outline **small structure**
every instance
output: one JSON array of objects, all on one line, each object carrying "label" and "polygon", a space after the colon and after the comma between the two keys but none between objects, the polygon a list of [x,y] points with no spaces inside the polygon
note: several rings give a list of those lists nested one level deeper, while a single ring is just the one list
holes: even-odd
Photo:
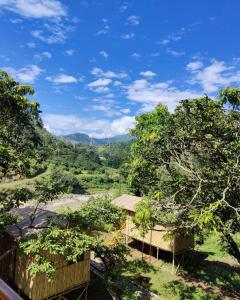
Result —
[{"label": "small structure", "polygon": [[[85,252],[77,263],[68,264],[62,256],[55,256],[49,255],[49,258],[54,261],[57,267],[52,280],[48,281],[46,275],[42,273],[36,274],[33,278],[28,270],[28,266],[32,263],[32,258],[21,255],[18,245],[19,238],[25,236],[31,230],[29,226],[31,222],[29,214],[33,208],[28,207],[24,208],[20,208],[17,213],[24,217],[27,215],[23,220],[15,225],[8,226],[4,238],[0,241],[0,245],[5,245],[0,248],[0,277],[17,287],[18,291],[23,293],[24,295],[33,300],[52,299],[65,299],[63,295],[77,288],[79,291],[77,299],[87,299],[87,290],[90,279],[90,252]],[[32,226],[40,228],[46,227],[49,221],[49,217],[55,217],[56,213],[42,209],[38,209]]]},{"label": "small structure", "polygon": [[169,239],[164,238],[165,235],[173,230],[173,225],[165,226],[157,225],[151,228],[143,237],[139,232],[132,220],[132,218],[135,214],[135,209],[141,198],[136,196],[128,195],[123,195],[113,200],[113,204],[125,210],[127,214],[126,223],[125,227],[122,232],[126,237],[126,244],[128,241],[128,237],[129,237],[142,242],[142,253],[144,250],[144,244],[148,244],[150,247],[150,257],[152,253],[152,246],[157,248],[157,260],[159,255],[159,249],[173,253],[173,268],[174,270],[175,259],[175,255],[181,254],[190,249],[194,247],[194,243],[193,236],[188,237],[186,236],[180,236],[175,234]]}]

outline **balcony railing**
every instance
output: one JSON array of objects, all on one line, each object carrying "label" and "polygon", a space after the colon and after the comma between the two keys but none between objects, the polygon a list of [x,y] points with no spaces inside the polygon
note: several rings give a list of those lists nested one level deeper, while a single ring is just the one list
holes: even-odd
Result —
[{"label": "balcony railing", "polygon": [[1,279],[0,280],[0,300],[23,300],[7,283]]}]

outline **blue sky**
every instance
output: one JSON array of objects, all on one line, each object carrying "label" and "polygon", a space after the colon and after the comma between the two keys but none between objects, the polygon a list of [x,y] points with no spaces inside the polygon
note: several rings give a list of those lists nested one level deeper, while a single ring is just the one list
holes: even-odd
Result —
[{"label": "blue sky", "polygon": [[199,1],[185,0],[171,0],[167,1],[155,0],[135,0],[130,1],[104,0],[0,0],[0,68],[7,70],[9,74],[22,83],[33,85],[36,91],[35,98],[41,103],[42,117],[46,128],[57,134],[76,132],[84,132],[96,137],[112,136],[125,133],[134,126],[135,115],[150,111],[160,102],[167,104],[172,112],[180,99],[198,97],[206,93],[215,98],[219,88],[229,85],[239,86],[240,76],[240,61],[239,42],[240,20],[239,16],[240,0],[203,0]]}]

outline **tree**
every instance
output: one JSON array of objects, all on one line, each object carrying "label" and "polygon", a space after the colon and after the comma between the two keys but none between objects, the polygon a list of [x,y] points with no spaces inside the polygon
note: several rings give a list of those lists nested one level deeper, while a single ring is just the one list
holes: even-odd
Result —
[{"label": "tree", "polygon": [[[206,96],[202,98],[182,101],[176,108],[174,113],[169,113],[165,105],[158,105],[153,112],[137,117],[136,127],[132,132],[137,138],[133,141],[132,152],[133,161],[130,166],[130,184],[136,193],[149,196],[144,201],[148,202],[150,213],[148,220],[149,224],[156,223],[168,224],[173,223],[177,225],[177,230],[186,232],[193,231],[198,234],[215,231],[221,238],[229,253],[240,261],[240,251],[234,238],[234,234],[240,231],[240,167],[239,163],[240,137],[239,89],[228,88],[221,91],[219,100],[213,100]],[[139,207],[139,217],[147,215],[141,213],[141,206]],[[146,204],[142,207],[146,210]]]},{"label": "tree", "polygon": [[32,164],[41,159],[35,149],[40,143],[40,139],[36,128],[42,126],[39,114],[39,105],[37,102],[28,100],[27,95],[33,96],[34,92],[33,88],[29,86],[21,85],[15,81],[4,71],[0,71],[0,178],[7,175],[24,174],[28,173],[31,165]]},{"label": "tree", "polygon": [[[31,166],[41,160],[41,155],[36,151],[36,147],[41,143],[37,129],[42,127],[41,120],[39,116],[39,105],[37,102],[28,100],[26,95],[33,95],[34,91],[31,87],[22,85],[16,82],[5,72],[1,70],[0,75],[0,179],[5,176],[11,176],[17,174],[27,174],[30,170]],[[9,213],[12,208],[17,207],[22,203],[26,201],[31,197],[31,193],[26,188],[21,188],[10,191],[6,190],[0,192],[0,235],[6,225],[16,221],[16,218]]]}]

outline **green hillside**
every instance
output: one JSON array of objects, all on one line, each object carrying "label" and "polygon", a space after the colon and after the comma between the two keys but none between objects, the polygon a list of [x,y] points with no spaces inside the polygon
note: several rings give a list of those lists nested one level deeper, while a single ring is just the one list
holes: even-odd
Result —
[{"label": "green hillside", "polygon": [[110,143],[126,142],[131,140],[133,138],[128,134],[122,135],[118,135],[113,137],[107,138],[101,138],[103,139],[97,138],[92,138],[88,135],[83,133],[72,133],[74,134],[62,135],[60,137],[61,139],[78,143],[86,145],[91,145],[95,146],[102,145]]}]

